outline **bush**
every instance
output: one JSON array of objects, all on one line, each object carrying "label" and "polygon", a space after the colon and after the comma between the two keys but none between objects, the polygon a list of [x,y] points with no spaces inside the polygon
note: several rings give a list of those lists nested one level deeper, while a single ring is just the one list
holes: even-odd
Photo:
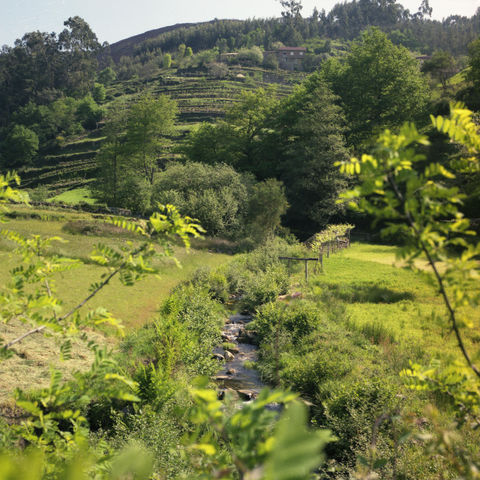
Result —
[{"label": "bush", "polygon": [[250,273],[243,279],[241,288],[242,294],[240,304],[242,309],[246,311],[252,312],[259,306],[266,303],[275,301],[279,295],[287,293],[290,283],[288,274],[284,265],[276,264],[267,267],[265,271],[260,271],[256,273]]},{"label": "bush", "polygon": [[197,289],[206,289],[211,297],[211,298],[225,304],[229,297],[228,282],[224,274],[218,270],[213,270],[209,267],[201,267],[195,271],[191,281],[189,282]]},{"label": "bush", "polygon": [[252,181],[250,177],[237,173],[232,167],[225,165],[210,166],[199,163],[189,163],[184,164],[174,163],[168,164],[165,170],[159,173],[156,179],[153,190],[153,201],[163,203],[168,203],[176,205],[182,214],[198,219],[209,235],[218,235],[233,238],[242,234],[244,229],[244,220],[246,213],[248,201],[248,186]]},{"label": "bush", "polygon": [[104,112],[102,108],[98,106],[92,96],[88,95],[81,100],[78,105],[76,112],[76,117],[85,129],[93,130],[97,127],[97,123],[103,118]]},{"label": "bush", "polygon": [[278,303],[264,305],[257,312],[253,326],[261,339],[268,339],[279,330],[283,330],[291,334],[293,343],[297,344],[303,340],[303,337],[310,335],[318,326],[322,320],[325,320],[326,314],[316,303],[306,300],[298,300],[289,304],[277,302]]},{"label": "bush", "polygon": [[117,193],[119,205],[132,211],[137,213],[144,214],[151,208],[151,195],[152,187],[145,179],[128,176],[121,184]]},{"label": "bush", "polygon": [[216,370],[217,366],[211,355],[214,348],[221,343],[221,329],[223,325],[223,312],[219,304],[211,299],[207,291],[198,289],[192,286],[183,286],[175,291],[166,301],[161,309],[160,317],[156,323],[157,335],[156,339],[157,349],[157,361],[161,364],[163,369],[175,371],[182,366],[191,377],[200,375],[211,376]]},{"label": "bush", "polygon": [[263,61],[263,53],[261,49],[257,46],[253,46],[252,48],[243,48],[239,51],[239,55],[237,56],[238,60],[242,65],[251,66],[255,66],[260,65]]}]

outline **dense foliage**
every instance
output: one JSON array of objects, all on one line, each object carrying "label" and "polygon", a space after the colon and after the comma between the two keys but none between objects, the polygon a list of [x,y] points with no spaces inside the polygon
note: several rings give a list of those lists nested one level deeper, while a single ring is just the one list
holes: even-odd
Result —
[{"label": "dense foliage", "polygon": [[456,54],[465,54],[467,44],[475,39],[480,33],[479,13],[470,18],[453,15],[441,21],[431,20],[427,9],[412,13],[394,0],[364,0],[337,3],[329,13],[315,9],[309,17],[302,18],[300,9],[292,15],[287,5],[281,19],[250,19],[245,21],[229,20],[219,20],[178,29],[161,34],[156,38],[146,41],[137,48],[138,55],[153,51],[173,51],[181,44],[190,45],[195,52],[216,47],[223,51],[258,45],[269,51],[276,42],[282,42],[286,45],[296,46],[316,37],[351,40],[355,38],[368,26],[377,26],[388,32],[394,42],[409,48],[427,53],[440,49]]}]

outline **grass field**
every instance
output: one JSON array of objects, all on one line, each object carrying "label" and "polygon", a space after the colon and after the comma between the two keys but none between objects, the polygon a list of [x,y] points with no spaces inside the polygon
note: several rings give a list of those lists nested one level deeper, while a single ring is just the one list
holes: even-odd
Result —
[{"label": "grass field", "polygon": [[[348,329],[360,331],[370,337],[374,343],[382,345],[386,354],[399,357],[395,360],[398,370],[406,367],[409,359],[427,363],[434,358],[441,357],[445,361],[457,359],[459,352],[447,320],[445,308],[432,280],[425,261],[419,259],[415,264],[421,271],[415,272],[403,267],[401,262],[395,261],[396,247],[356,243],[350,248],[342,251],[325,260],[325,272],[312,280],[311,287],[328,293],[335,300],[344,304],[347,314]],[[480,335],[471,330],[466,343],[471,347],[480,341]],[[469,310],[468,314],[477,324],[480,320],[480,311]]]},{"label": "grass field", "polygon": [[61,202],[69,204],[77,204],[82,202],[92,204],[96,202],[96,198],[93,198],[91,190],[87,187],[82,187],[66,191],[50,199],[49,201],[54,202]]},{"label": "grass field", "polygon": [[[121,320],[128,330],[139,327],[153,318],[161,303],[178,283],[187,278],[198,268],[204,266],[216,267],[223,263],[228,262],[231,256],[192,249],[188,252],[181,248],[175,248],[176,259],[181,261],[182,268],[178,268],[172,259],[159,259],[156,264],[159,270],[159,276],[149,276],[130,287],[123,286],[116,278],[88,304],[90,308],[105,307]],[[87,259],[95,244],[100,243],[119,246],[129,238],[108,230],[102,231],[103,222],[83,213],[71,213],[58,210],[32,210],[25,207],[19,207],[16,212],[17,218],[12,219],[1,228],[12,230],[24,234],[39,234],[43,236],[61,236],[68,243],[59,243],[54,253],[60,253],[66,256],[83,260]],[[16,349],[19,354],[2,363],[2,373],[0,377],[0,403],[8,398],[13,387],[27,388],[45,386],[48,382],[50,361],[58,359],[59,347],[53,338],[46,338],[41,335],[33,335],[20,343]],[[56,288],[63,301],[65,310],[74,306],[88,295],[90,283],[99,281],[104,269],[95,265],[86,263],[73,270],[59,274],[56,279]],[[2,238],[0,242],[0,286],[9,280],[9,271],[18,264],[19,258],[11,252],[14,245]],[[83,344],[79,342],[74,346],[72,359],[61,365],[61,369],[66,372],[85,367],[90,363],[90,354]],[[0,337],[7,341],[17,337],[30,328],[20,323],[12,323],[7,325],[0,324]],[[76,234],[70,233],[77,227],[93,226],[100,226],[95,235]],[[117,340],[108,336],[98,336],[94,337],[102,343],[114,345]],[[29,218],[30,215],[42,218]]]}]

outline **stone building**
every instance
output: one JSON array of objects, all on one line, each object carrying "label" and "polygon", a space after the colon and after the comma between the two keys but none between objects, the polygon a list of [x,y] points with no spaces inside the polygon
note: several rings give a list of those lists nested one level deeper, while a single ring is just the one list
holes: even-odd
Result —
[{"label": "stone building", "polygon": [[264,52],[264,56],[274,54],[277,58],[279,63],[279,67],[286,70],[303,70],[303,60],[305,57],[307,50],[305,47],[281,47],[273,51]]}]

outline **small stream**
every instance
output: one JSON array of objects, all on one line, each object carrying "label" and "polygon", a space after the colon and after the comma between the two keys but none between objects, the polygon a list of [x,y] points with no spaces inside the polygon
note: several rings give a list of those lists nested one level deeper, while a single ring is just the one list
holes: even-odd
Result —
[{"label": "small stream", "polygon": [[252,337],[250,333],[245,330],[245,326],[253,320],[252,316],[248,315],[235,314],[230,316],[224,326],[222,333],[223,341],[235,345],[231,349],[225,350],[220,347],[214,351],[214,355],[220,360],[225,359],[225,364],[215,378],[219,386],[219,398],[223,398],[226,391],[232,391],[236,392],[240,398],[247,401],[255,398],[262,389],[266,386],[262,381],[258,372],[254,369],[245,367],[245,362],[256,362],[258,357],[258,347],[252,344]]}]

